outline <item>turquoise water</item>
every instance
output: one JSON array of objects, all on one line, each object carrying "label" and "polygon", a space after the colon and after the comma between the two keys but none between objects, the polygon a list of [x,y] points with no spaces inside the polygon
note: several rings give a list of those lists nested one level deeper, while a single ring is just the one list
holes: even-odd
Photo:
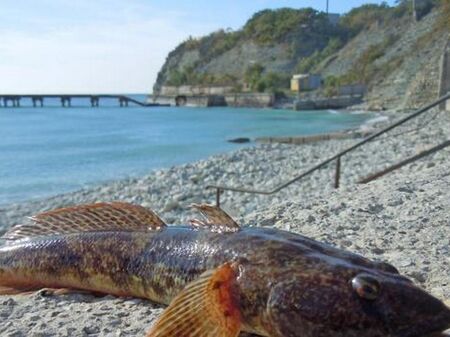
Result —
[{"label": "turquoise water", "polygon": [[[0,108],[0,205],[57,194],[78,189],[89,184],[145,174],[151,170],[194,161],[219,153],[230,151],[251,144],[239,145],[230,143],[226,140],[237,137],[279,136],[312,134],[355,127],[372,116],[368,114],[358,114],[334,113],[329,111],[297,112],[287,110],[216,108],[181,108],[169,107],[147,108],[137,107],[119,108],[116,101],[100,102],[101,108],[87,108],[87,101],[72,102],[76,107],[60,108],[58,100],[47,102],[44,108]],[[24,100],[21,105],[31,105]]]}]

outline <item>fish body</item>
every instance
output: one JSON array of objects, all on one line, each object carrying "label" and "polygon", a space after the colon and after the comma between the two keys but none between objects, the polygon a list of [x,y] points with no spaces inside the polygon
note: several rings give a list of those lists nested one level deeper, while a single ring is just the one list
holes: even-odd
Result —
[{"label": "fish body", "polygon": [[[145,298],[170,306],[150,333],[151,337],[177,336],[194,337],[218,336],[231,337],[243,331],[269,337],[418,337],[445,330],[450,324],[450,310],[441,302],[417,287],[389,264],[369,260],[358,255],[338,249],[297,234],[269,228],[242,228],[224,231],[204,226],[164,226],[156,230],[106,230],[44,235],[13,241],[0,248],[0,286],[35,290],[42,287],[80,289],[122,296],[132,296]],[[211,334],[211,326],[218,330]]]}]

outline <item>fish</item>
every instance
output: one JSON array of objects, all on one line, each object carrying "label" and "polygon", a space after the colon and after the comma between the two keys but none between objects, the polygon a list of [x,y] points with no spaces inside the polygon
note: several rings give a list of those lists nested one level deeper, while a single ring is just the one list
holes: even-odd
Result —
[{"label": "fish", "polygon": [[441,301],[417,286],[389,263],[372,260],[301,235],[273,228],[241,226],[219,207],[203,204],[193,206],[204,216],[182,226],[168,225],[153,211],[140,206],[121,202],[111,202],[72,206],[37,214],[28,221],[12,228],[3,236],[4,242],[0,248],[0,294],[15,294],[44,288],[61,289],[144,298],[167,307],[148,331],[146,337],[237,337],[241,333],[272,337],[418,337],[438,334],[450,327],[450,309]]}]

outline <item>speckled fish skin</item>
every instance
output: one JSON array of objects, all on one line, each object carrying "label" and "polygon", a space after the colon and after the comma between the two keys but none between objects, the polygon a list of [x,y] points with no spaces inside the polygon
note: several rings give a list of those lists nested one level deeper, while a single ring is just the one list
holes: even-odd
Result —
[{"label": "speckled fish skin", "polygon": [[[384,263],[374,262],[348,252],[331,247],[300,235],[274,229],[256,228],[244,228],[232,233],[217,233],[204,229],[193,229],[189,227],[169,226],[154,232],[92,232],[45,236],[10,243],[0,247],[0,285],[18,287],[65,287],[89,290],[123,296],[133,296],[147,298],[158,303],[167,304],[188,284],[205,271],[215,268],[232,260],[239,266],[236,284],[238,303],[243,322],[243,330],[263,336],[282,337],[417,337],[444,330],[450,326],[450,310],[438,300],[417,287],[408,279],[398,274],[394,267]],[[367,299],[360,297],[351,285],[357,275],[369,276],[379,284],[379,292],[375,298]]]}]

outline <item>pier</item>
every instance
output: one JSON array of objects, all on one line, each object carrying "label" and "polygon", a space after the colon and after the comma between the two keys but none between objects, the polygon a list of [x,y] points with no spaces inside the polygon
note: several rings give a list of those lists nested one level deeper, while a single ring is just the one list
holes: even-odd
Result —
[{"label": "pier", "polygon": [[99,95],[85,94],[44,94],[40,95],[32,94],[12,94],[4,95],[0,94],[0,107],[9,107],[16,108],[20,107],[24,100],[26,100],[34,107],[44,107],[44,103],[45,99],[59,99],[62,107],[72,107],[72,99],[86,99],[91,107],[100,107],[100,100],[110,99],[117,100],[119,107],[127,107],[131,104],[143,107],[168,106],[164,104],[150,103],[142,102],[128,96],[124,95],[98,94]]}]

